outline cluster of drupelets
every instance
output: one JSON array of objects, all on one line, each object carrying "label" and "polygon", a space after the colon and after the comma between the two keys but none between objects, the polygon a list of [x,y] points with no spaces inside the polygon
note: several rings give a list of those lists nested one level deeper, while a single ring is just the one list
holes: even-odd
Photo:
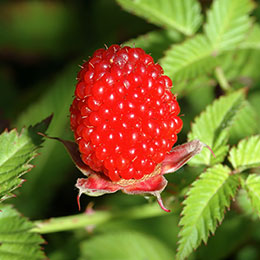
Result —
[{"label": "cluster of drupelets", "polygon": [[172,82],[170,78],[163,74],[163,70],[159,64],[155,64],[152,57],[139,48],[121,47],[117,45],[113,45],[106,49],[98,49],[89,60],[83,64],[78,76],[78,81],[75,92],[75,98],[70,108],[71,116],[71,126],[78,144],[83,162],[95,171],[102,172],[113,181],[118,181],[122,179],[141,179],[144,175],[152,173],[156,165],[162,162],[177,140],[177,135],[182,127],[182,121],[179,116],[180,109],[175,97],[171,92]]}]

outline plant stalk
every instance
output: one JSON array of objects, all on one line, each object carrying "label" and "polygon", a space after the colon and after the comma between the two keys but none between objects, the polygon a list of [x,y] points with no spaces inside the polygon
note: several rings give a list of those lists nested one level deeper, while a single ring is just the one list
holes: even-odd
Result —
[{"label": "plant stalk", "polygon": [[231,87],[227,80],[221,67],[217,67],[215,70],[215,75],[218,82],[220,86],[224,91],[225,92],[229,92],[231,89]]},{"label": "plant stalk", "polygon": [[112,220],[127,219],[141,219],[162,216],[168,214],[159,207],[157,203],[147,204],[143,206],[136,207],[120,211],[94,211],[90,213],[83,213],[75,215],[62,217],[52,218],[46,220],[34,221],[35,227],[30,232],[35,232],[43,234],[64,231],[72,230],[86,227],[90,225],[101,225],[107,222]]}]

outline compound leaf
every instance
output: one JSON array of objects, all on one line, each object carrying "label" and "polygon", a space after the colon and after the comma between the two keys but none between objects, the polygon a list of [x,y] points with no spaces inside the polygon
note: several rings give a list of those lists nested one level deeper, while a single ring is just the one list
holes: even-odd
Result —
[{"label": "compound leaf", "polygon": [[184,259],[195,249],[199,246],[202,241],[206,243],[210,233],[214,233],[219,222],[223,220],[226,208],[230,206],[231,197],[233,199],[239,184],[239,180],[237,175],[231,175],[231,169],[225,166],[218,164],[211,168],[210,168],[200,176],[200,178],[193,183],[191,188],[188,193],[188,197],[183,201],[184,207],[180,224],[182,227],[179,235],[180,237],[178,251],[176,259],[180,260]]}]

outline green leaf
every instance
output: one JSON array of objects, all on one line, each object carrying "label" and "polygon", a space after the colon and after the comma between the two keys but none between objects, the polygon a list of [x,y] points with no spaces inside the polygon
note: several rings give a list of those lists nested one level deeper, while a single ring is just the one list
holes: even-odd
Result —
[{"label": "green leaf", "polygon": [[[195,78],[205,73],[212,72],[214,67],[222,63],[218,56],[225,51],[239,47],[238,45],[245,38],[251,24],[248,15],[249,11],[251,11],[253,6],[250,0],[216,0],[213,5],[212,9],[208,13],[208,21],[204,28],[205,34],[199,34],[181,44],[176,44],[172,45],[160,62],[167,75],[173,78],[173,80],[177,81]],[[255,42],[258,36],[254,32],[253,41]]]},{"label": "green leaf", "polygon": [[234,168],[237,170],[242,171],[250,168],[259,167],[260,165],[260,135],[256,135],[256,136],[249,137],[248,139],[244,139],[240,141],[237,147],[233,147],[230,152],[229,156],[229,160]]},{"label": "green leaf", "polygon": [[130,40],[124,43],[124,45],[133,46],[138,47],[144,49],[147,53],[151,53],[151,54],[155,61],[157,61],[162,55],[165,50],[174,42],[179,42],[182,38],[181,34],[177,32],[173,31],[162,30],[158,31],[153,31],[146,34]]},{"label": "green leaf", "polygon": [[196,77],[205,73],[211,70],[215,66],[217,61],[212,53],[212,49],[208,40],[204,35],[198,34],[193,38],[186,40],[184,43],[172,45],[170,49],[166,51],[165,55],[160,61],[161,66],[164,68],[165,72],[168,76],[173,78],[174,81],[178,81]]},{"label": "green leaf", "polygon": [[[80,37],[79,26],[76,10],[59,2],[52,2],[50,7],[50,3],[39,1],[26,1],[14,4],[5,2],[1,4],[0,13],[0,29],[1,33],[0,42],[1,50],[5,46],[13,50],[19,50],[19,53],[25,55],[47,55],[53,59],[58,56],[61,58],[69,51],[75,51],[79,48],[79,44],[74,41],[75,38]],[[46,19],[46,14],[48,14],[48,19]],[[8,19],[5,18],[8,13]]]},{"label": "green leaf", "polygon": [[218,162],[222,162],[224,159],[228,151],[228,147],[227,143],[229,134],[229,130],[235,116],[240,109],[244,99],[242,91],[238,91],[233,93],[226,96],[223,96],[207,107],[205,111],[203,112],[196,118],[194,123],[192,124],[191,131],[188,135],[188,140],[198,139],[205,144],[210,146],[214,153],[215,153],[216,157],[213,157],[209,150],[205,149],[199,154],[194,157],[190,162],[191,165],[212,165]]},{"label": "green leaf", "polygon": [[240,49],[251,49],[260,50],[260,25],[255,23],[253,27],[246,38],[239,46]]},{"label": "green leaf", "polygon": [[146,234],[134,231],[119,231],[116,233],[112,233],[104,234],[96,236],[91,239],[86,241],[81,244],[81,255],[80,260],[88,260],[86,259],[98,260],[102,259],[103,260],[134,260],[132,259],[141,260],[145,259],[154,260],[162,259],[165,260],[172,260],[174,256],[173,252],[157,239],[154,237],[146,235]]},{"label": "green leaf", "polygon": [[9,205],[5,205],[1,204],[0,207],[0,260],[35,260],[46,259],[39,245],[45,241],[38,235],[40,234],[29,232],[33,228],[33,224],[23,217],[14,209]]},{"label": "green leaf", "polygon": [[258,24],[255,24],[250,30],[245,40],[241,42],[238,46],[236,50],[225,52],[218,58],[221,60],[221,66],[228,81],[233,83],[233,84],[238,82],[241,86],[245,86],[245,85],[250,87],[254,82],[258,81],[260,77],[259,73],[260,59],[260,28]]},{"label": "green leaf", "polygon": [[201,8],[199,2],[195,0],[174,0],[176,1],[168,0],[117,0],[118,4],[119,4],[126,10],[148,20],[150,22],[161,27],[169,29],[177,30],[182,33],[189,36],[195,33],[199,27],[202,21]]},{"label": "green leaf", "polygon": [[260,175],[258,174],[250,174],[246,180],[245,184],[245,188],[250,199],[253,210],[256,212],[259,217],[260,217]]},{"label": "green leaf", "polygon": [[238,141],[239,140],[244,138],[248,136],[251,136],[258,133],[259,131],[258,123],[260,119],[258,115],[254,109],[248,101],[244,101],[243,106],[239,113],[239,117],[236,117],[236,119],[230,131],[230,138],[232,141],[232,143],[237,143]]},{"label": "green leaf", "polygon": [[244,188],[239,190],[237,195],[236,197],[236,201],[238,205],[240,210],[242,210],[243,214],[248,217],[249,217],[253,220],[258,220],[258,216],[256,212],[254,210],[252,206],[252,204],[249,198],[248,193],[245,189],[245,184],[241,186],[244,187]]},{"label": "green leaf", "polygon": [[207,14],[207,22],[204,27],[204,30],[207,37],[212,45],[215,52],[233,49],[245,38],[246,34],[250,27],[251,23],[248,13],[252,10],[254,6],[251,0],[215,0],[211,8]]},{"label": "green leaf", "polygon": [[202,241],[206,243],[210,234],[215,232],[218,223],[219,223],[223,220],[226,207],[230,207],[230,201],[234,196],[239,185],[239,180],[237,175],[231,175],[231,169],[225,166],[218,164],[208,170],[200,176],[200,178],[193,183],[191,188],[188,193],[188,197],[184,200],[183,204],[185,205],[182,213],[183,217],[181,219],[180,224],[182,227],[179,235],[180,237],[178,251],[176,259],[184,259],[195,249],[199,246]]},{"label": "green leaf", "polygon": [[37,154],[36,150],[38,149],[43,141],[43,137],[37,134],[39,131],[44,133],[47,129],[51,120],[51,116],[36,125],[27,129],[25,127],[19,135],[16,128],[9,132],[7,131],[3,132],[0,136],[0,200],[3,200],[12,196],[11,192],[24,182],[20,177],[27,172],[32,169],[33,166],[29,163]]}]

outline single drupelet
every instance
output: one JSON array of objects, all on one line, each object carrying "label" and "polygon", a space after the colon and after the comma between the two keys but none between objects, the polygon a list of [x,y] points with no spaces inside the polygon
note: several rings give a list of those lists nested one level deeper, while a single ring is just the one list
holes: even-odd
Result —
[{"label": "single drupelet", "polygon": [[182,127],[182,121],[178,115],[180,110],[176,97],[171,92],[172,82],[170,78],[163,74],[163,70],[159,64],[155,64],[152,57],[144,52],[141,48],[120,47],[119,45],[113,45],[106,49],[98,49],[89,60],[83,64],[78,76],[78,81],[75,92],[75,98],[70,108],[71,115],[70,119],[71,125],[83,162],[96,172],[103,172],[110,180],[115,181],[134,179],[139,180],[145,175],[152,173],[157,165],[163,161],[166,154],[170,152],[177,139],[177,135]]}]

